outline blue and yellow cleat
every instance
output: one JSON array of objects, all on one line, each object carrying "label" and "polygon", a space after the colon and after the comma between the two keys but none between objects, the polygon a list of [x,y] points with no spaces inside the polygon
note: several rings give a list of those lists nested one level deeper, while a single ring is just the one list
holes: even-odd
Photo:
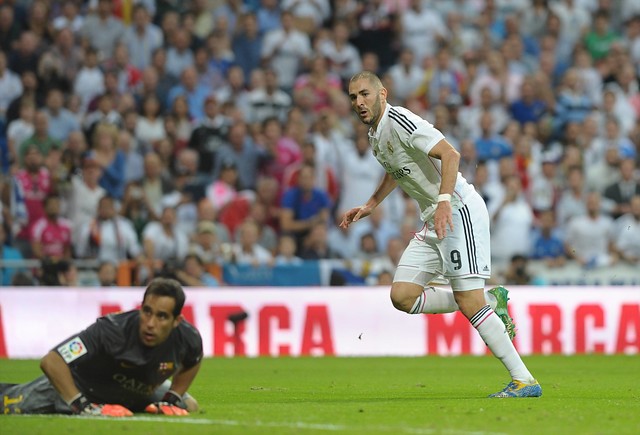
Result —
[{"label": "blue and yellow cleat", "polygon": [[491,289],[487,292],[491,294],[497,299],[497,304],[494,311],[499,317],[504,324],[510,339],[513,340],[516,335],[516,329],[515,324],[509,314],[508,309],[508,290],[502,286],[498,286]]},{"label": "blue and yellow cleat", "polygon": [[493,394],[492,394],[487,397],[494,398],[515,398],[536,397],[540,397],[542,394],[542,389],[539,383],[535,381],[531,384],[526,384],[516,380],[512,380],[503,390]]}]

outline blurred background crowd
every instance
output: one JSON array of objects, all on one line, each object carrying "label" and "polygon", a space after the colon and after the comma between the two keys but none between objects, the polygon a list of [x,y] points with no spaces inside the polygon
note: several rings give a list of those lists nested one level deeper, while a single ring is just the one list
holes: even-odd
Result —
[{"label": "blurred background crowd", "polygon": [[294,266],[317,260],[342,259],[349,266],[332,283],[388,284],[403,248],[422,224],[415,203],[396,190],[371,217],[344,231],[335,224],[342,212],[366,201],[384,173],[368,148],[366,127],[354,118],[345,91],[349,76],[363,69],[378,72],[388,90],[390,104],[405,106],[434,124],[461,153],[461,173],[485,198],[492,220],[492,251],[495,282],[526,284],[532,280],[528,262],[560,270],[571,265],[589,270],[623,264],[637,267],[640,263],[640,2],[634,0],[91,0],[0,0],[0,235],[1,285],[143,285],[155,275],[175,276],[186,285],[225,285],[223,271],[226,265]]}]

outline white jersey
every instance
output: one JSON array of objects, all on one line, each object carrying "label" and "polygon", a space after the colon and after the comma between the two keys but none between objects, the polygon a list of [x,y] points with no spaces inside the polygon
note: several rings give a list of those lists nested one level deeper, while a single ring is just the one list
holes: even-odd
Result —
[{"label": "white jersey", "polygon": [[[428,155],[431,149],[444,138],[443,134],[427,121],[405,108],[392,106],[388,104],[375,132],[370,128],[369,139],[373,154],[384,168],[396,181],[401,188],[419,204],[422,221],[429,222],[433,217],[437,203],[442,178],[441,169],[441,161]],[[454,190],[451,201],[452,207],[458,209],[464,206],[468,197],[476,194],[474,187],[465,180],[462,175],[458,173]]]}]

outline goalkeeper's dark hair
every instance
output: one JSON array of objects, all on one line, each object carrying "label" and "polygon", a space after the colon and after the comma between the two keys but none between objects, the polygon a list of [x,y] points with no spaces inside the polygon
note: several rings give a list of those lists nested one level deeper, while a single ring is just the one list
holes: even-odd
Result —
[{"label": "goalkeeper's dark hair", "polygon": [[168,278],[154,278],[147,287],[144,294],[143,301],[144,302],[148,295],[165,296],[173,298],[175,302],[173,312],[174,318],[180,315],[185,302],[185,296],[184,291],[181,285],[177,280]]}]

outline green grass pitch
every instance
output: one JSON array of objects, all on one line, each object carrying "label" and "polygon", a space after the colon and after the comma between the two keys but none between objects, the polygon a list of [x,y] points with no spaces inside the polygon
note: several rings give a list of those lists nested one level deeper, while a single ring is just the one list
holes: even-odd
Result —
[{"label": "green grass pitch", "polygon": [[[59,416],[0,416],[0,434],[58,434],[148,434],[152,435],[209,434],[514,434],[640,434],[640,356],[588,356],[529,356],[524,360],[543,385],[543,397],[532,399],[487,399],[487,395],[500,389],[509,380],[500,362],[491,357],[351,358],[226,358],[206,359],[191,391],[201,404],[202,412],[184,418],[140,415],[125,419],[105,419]],[[0,360],[0,382],[21,382],[30,380],[39,375],[38,362],[31,360]]]}]

